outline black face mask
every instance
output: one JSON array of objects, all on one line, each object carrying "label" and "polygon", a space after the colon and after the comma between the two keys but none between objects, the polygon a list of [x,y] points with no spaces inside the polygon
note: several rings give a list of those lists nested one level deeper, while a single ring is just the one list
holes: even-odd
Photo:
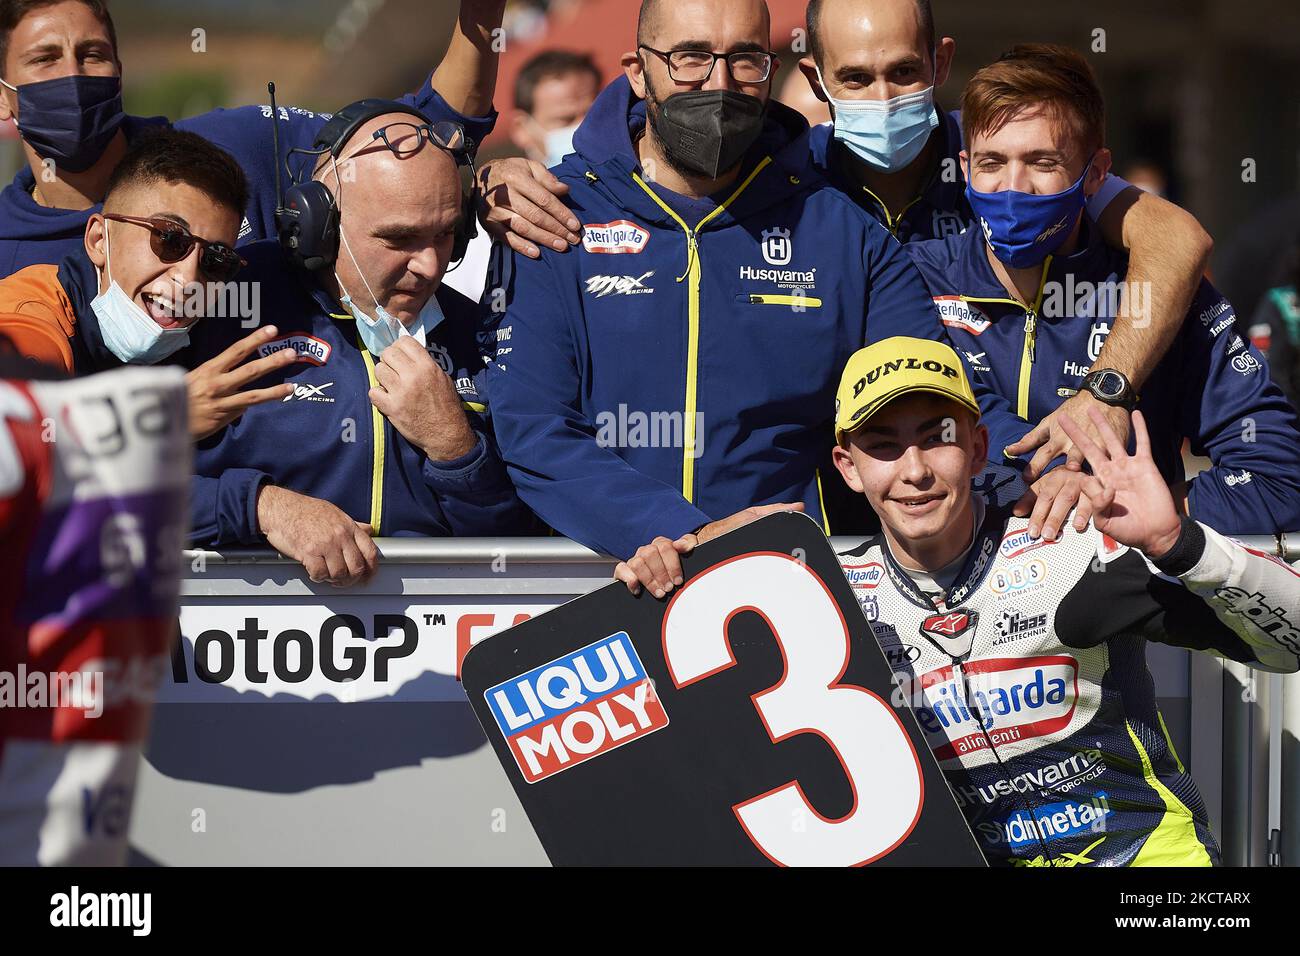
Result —
[{"label": "black face mask", "polygon": [[683,172],[715,179],[738,164],[762,131],[766,104],[755,97],[731,91],[692,91],[672,95],[648,112],[648,117],[672,164]]}]

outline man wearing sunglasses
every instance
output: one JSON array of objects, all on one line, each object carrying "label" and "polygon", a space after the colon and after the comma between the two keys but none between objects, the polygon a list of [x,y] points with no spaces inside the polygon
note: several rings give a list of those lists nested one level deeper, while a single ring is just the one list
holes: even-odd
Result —
[{"label": "man wearing sunglasses", "polygon": [[[401,111],[371,117],[322,153],[308,187],[324,188],[338,217],[332,240],[314,245],[301,232],[286,244],[307,268],[287,267],[280,242],[268,241],[240,247],[250,264],[240,281],[260,284],[263,314],[275,317],[278,334],[262,351],[297,355],[298,361],[258,382],[264,388],[287,382],[291,393],[284,401],[254,408],[197,448],[190,539],[197,546],[264,545],[301,562],[311,580],[345,586],[366,581],[378,564],[372,536],[494,536],[520,533],[530,523],[492,440],[477,331],[477,305],[441,282],[452,258],[465,201],[453,152],[462,132]],[[240,329],[208,320],[196,329],[192,361],[220,355],[236,344]]]},{"label": "man wearing sunglasses", "polygon": [[[80,248],[55,265],[32,265],[0,281],[0,330],[13,340],[21,354],[79,377],[127,365],[162,363],[188,344],[190,335],[220,291],[230,287],[244,261],[233,247],[247,195],[246,179],[233,158],[198,135],[160,127],[138,138],[121,158],[108,185],[104,211],[90,215]],[[283,385],[245,391],[243,387],[294,360],[291,354],[272,353],[240,365],[275,335],[272,328],[252,332],[230,320],[241,340],[188,375],[191,436],[199,441],[254,404],[283,398],[292,389]]]},{"label": "man wearing sunglasses", "polygon": [[[116,33],[105,0],[0,0],[0,122],[13,118],[17,122],[28,164],[0,194],[0,278],[32,264],[55,264],[79,246],[86,221],[102,200],[114,169],[130,143],[146,128],[169,125],[165,117],[140,118],[124,113]],[[417,92],[403,99],[436,120],[460,123],[476,144],[492,130],[496,116],[492,106],[498,55],[494,32],[500,27],[506,0],[462,0],[448,51],[435,71]],[[272,118],[270,107],[255,105],[217,110],[177,122],[176,127],[198,133],[235,156],[249,178],[249,201],[237,230],[241,242],[275,236],[275,158],[271,150]],[[329,117],[290,107],[280,107],[281,140],[285,145],[309,147]],[[364,54],[355,48],[340,55],[359,60]],[[364,70],[363,62],[348,67]]]}]

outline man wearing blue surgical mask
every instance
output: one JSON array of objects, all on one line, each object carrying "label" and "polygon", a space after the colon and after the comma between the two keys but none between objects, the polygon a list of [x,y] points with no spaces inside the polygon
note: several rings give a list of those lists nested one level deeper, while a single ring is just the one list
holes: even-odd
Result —
[{"label": "man wearing blue surgical mask", "polygon": [[[816,164],[838,186],[905,243],[959,234],[976,221],[967,197],[960,157],[962,142],[961,114],[944,111],[936,102],[954,57],[955,40],[937,33],[929,0],[810,0],[807,15],[811,54],[799,64],[817,95],[831,104],[835,126],[812,130],[812,147]],[[1128,279],[1135,287],[1150,288],[1150,313],[1141,324],[1120,316],[1092,367],[1119,370],[1139,389],[1176,337],[1208,261],[1212,242],[1193,217],[1170,203],[1132,187],[1112,176],[1100,181],[1085,209],[1109,247],[1128,253]],[[1016,456],[1037,449],[1030,466],[1035,473],[1063,452],[1078,462],[1079,453],[1057,422],[1063,413],[1090,431],[1089,408],[1101,410],[1117,433],[1126,437],[1130,425],[1123,410],[1097,404],[1085,390],[1045,413],[1035,430],[1006,450]],[[942,318],[951,331],[964,326],[940,304]]]},{"label": "man wearing blue surgical mask", "polygon": [[[1112,160],[1106,142],[1104,101],[1091,67],[1083,55],[1060,45],[1019,45],[973,76],[962,97],[966,147],[960,154],[967,180],[966,195],[979,224],[964,234],[906,246],[928,284],[954,342],[965,355],[974,378],[1008,399],[1021,417],[1033,422],[1051,413],[1065,396],[1087,394],[1088,401],[1125,416],[1139,406],[1150,425],[1153,458],[1183,508],[1193,517],[1226,534],[1275,534],[1300,524],[1300,440],[1295,413],[1270,378],[1260,355],[1235,333],[1233,306],[1204,280],[1178,325],[1174,342],[1140,387],[1118,368],[1095,365],[1121,319],[1141,323],[1155,304],[1154,290],[1132,286],[1129,258],[1106,244],[1084,211],[1088,198],[1101,189]],[[1190,482],[1184,478],[1180,447],[1185,439],[1213,465]],[[1030,532],[1055,539],[1068,517],[1063,506]]]}]

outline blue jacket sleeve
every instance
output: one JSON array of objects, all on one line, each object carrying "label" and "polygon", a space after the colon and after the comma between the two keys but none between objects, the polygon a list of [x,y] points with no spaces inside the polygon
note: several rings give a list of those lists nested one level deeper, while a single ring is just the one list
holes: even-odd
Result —
[{"label": "blue jacket sleeve", "polygon": [[518,535],[528,531],[532,522],[531,514],[520,498],[508,475],[495,442],[487,430],[476,425],[477,443],[471,451],[457,459],[443,462],[424,461],[423,470],[424,481],[439,503],[451,535],[460,537]]},{"label": "blue jacket sleeve", "polygon": [[[864,265],[870,280],[867,313],[867,345],[894,336],[905,336],[936,340],[952,345],[934,305],[933,298],[921,274],[900,244],[890,236],[884,235],[881,241],[866,250]],[[982,419],[990,433],[989,461],[999,465],[1007,464],[1001,450],[1023,437],[1030,429],[1029,424],[1015,415],[1006,399],[973,376],[971,383],[975,397],[980,406]]]},{"label": "blue jacket sleeve", "polygon": [[1233,307],[1208,283],[1203,282],[1184,326],[1185,368],[1181,370],[1183,433],[1190,438],[1193,453],[1209,457],[1213,465],[1189,483],[1189,511],[1194,518],[1225,534],[1265,534],[1300,530],[1300,435],[1295,412],[1270,377],[1264,358],[1235,332]]},{"label": "blue jacket sleeve", "polygon": [[250,469],[227,469],[218,477],[195,475],[191,480],[191,527],[189,539],[191,546],[255,546],[263,543],[257,524],[257,498],[261,487],[270,481],[270,475]]},{"label": "blue jacket sleeve", "polygon": [[[541,261],[530,260],[498,245],[484,303],[485,321],[497,327],[497,354],[489,366],[487,379],[497,436],[510,475],[524,501],[554,529],[593,549],[625,559],[660,534],[674,539],[713,520],[671,487],[639,472],[597,441],[597,429],[581,409],[579,360],[554,269],[556,256],[544,252]],[[508,302],[504,316],[491,313],[496,288],[508,288]],[[504,287],[499,281],[503,267],[510,271]]]}]

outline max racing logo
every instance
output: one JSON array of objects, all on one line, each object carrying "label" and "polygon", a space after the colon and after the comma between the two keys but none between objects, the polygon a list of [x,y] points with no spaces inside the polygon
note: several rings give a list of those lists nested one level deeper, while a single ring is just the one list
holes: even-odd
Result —
[{"label": "max racing logo", "polygon": [[525,780],[531,784],[664,728],[670,721],[626,632],[619,632],[486,690],[484,696]]}]

